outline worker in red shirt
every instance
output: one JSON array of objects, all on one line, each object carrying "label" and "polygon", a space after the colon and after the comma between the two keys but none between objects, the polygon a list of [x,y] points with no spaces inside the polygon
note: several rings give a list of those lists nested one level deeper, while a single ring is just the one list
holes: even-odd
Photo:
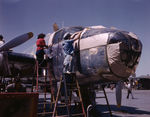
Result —
[{"label": "worker in red shirt", "polygon": [[42,65],[42,63],[44,59],[44,53],[45,55],[44,49],[48,47],[45,42],[44,37],[45,39],[45,34],[41,33],[40,35],[39,33],[36,43],[37,48],[36,51],[36,57],[38,61],[38,64],[41,65]]}]

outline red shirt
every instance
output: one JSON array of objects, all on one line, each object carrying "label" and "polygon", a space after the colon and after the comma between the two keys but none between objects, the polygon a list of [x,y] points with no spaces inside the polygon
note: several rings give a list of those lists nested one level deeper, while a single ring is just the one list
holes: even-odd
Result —
[{"label": "red shirt", "polygon": [[38,38],[36,42],[37,50],[36,48],[37,51],[40,50],[44,49],[45,45],[46,47],[45,40],[43,38],[39,38],[39,40]]}]

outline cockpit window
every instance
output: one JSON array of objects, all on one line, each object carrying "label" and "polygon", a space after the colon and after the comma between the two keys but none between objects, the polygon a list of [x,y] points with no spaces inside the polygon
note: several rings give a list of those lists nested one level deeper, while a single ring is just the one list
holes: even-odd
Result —
[{"label": "cockpit window", "polygon": [[103,28],[92,28],[90,29],[89,29],[83,34],[81,38],[83,38],[83,39],[88,37],[100,34],[105,33],[114,33],[119,31],[115,29]]},{"label": "cockpit window", "polygon": [[53,38],[53,44],[55,44],[63,40],[63,36],[66,32],[73,33],[80,31],[84,29],[83,27],[67,27],[65,28],[64,28],[56,32]]},{"label": "cockpit window", "polygon": [[64,30],[58,30],[60,31],[56,32],[53,38],[53,39],[52,43],[55,44],[62,40],[64,33],[65,33]]},{"label": "cockpit window", "polygon": [[95,35],[100,34],[102,30],[100,29],[91,29],[93,30],[88,30],[83,34],[81,38],[85,38]]}]

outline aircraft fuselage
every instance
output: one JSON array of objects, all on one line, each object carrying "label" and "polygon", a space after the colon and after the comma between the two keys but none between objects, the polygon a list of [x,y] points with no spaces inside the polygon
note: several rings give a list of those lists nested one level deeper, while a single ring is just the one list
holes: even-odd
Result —
[{"label": "aircraft fuselage", "polygon": [[75,59],[74,66],[75,64],[77,78],[80,80],[80,83],[87,83],[96,82],[101,80],[110,81],[117,81],[126,79],[134,72],[139,61],[140,56],[142,47],[141,43],[136,36],[136,35],[130,32],[122,31],[114,29],[111,29],[103,27],[90,27],[86,28],[78,27],[73,27],[69,28],[64,28],[52,34],[51,38],[50,36],[50,41],[52,45],[53,63],[53,68],[55,76],[55,77],[59,79],[62,74],[63,64],[64,58],[64,54],[62,46],[63,40],[63,35],[67,32],[74,33],[78,31],[82,31],[81,38],[74,43],[75,53],[74,57]]}]

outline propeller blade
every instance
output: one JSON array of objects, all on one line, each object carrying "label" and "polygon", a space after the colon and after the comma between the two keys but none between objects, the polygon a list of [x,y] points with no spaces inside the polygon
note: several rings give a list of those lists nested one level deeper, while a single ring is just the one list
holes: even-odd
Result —
[{"label": "propeller blade", "polygon": [[116,99],[117,107],[119,108],[121,106],[122,92],[122,82],[120,80],[116,85]]},{"label": "propeller blade", "polygon": [[55,22],[53,25],[53,29],[56,33],[57,30],[59,30],[59,28],[57,24]]},{"label": "propeller blade", "polygon": [[33,37],[33,33],[31,32],[27,33],[26,33],[11,40],[0,47],[0,52],[3,51],[7,51],[12,48],[17,46],[25,42],[31,38]]}]

